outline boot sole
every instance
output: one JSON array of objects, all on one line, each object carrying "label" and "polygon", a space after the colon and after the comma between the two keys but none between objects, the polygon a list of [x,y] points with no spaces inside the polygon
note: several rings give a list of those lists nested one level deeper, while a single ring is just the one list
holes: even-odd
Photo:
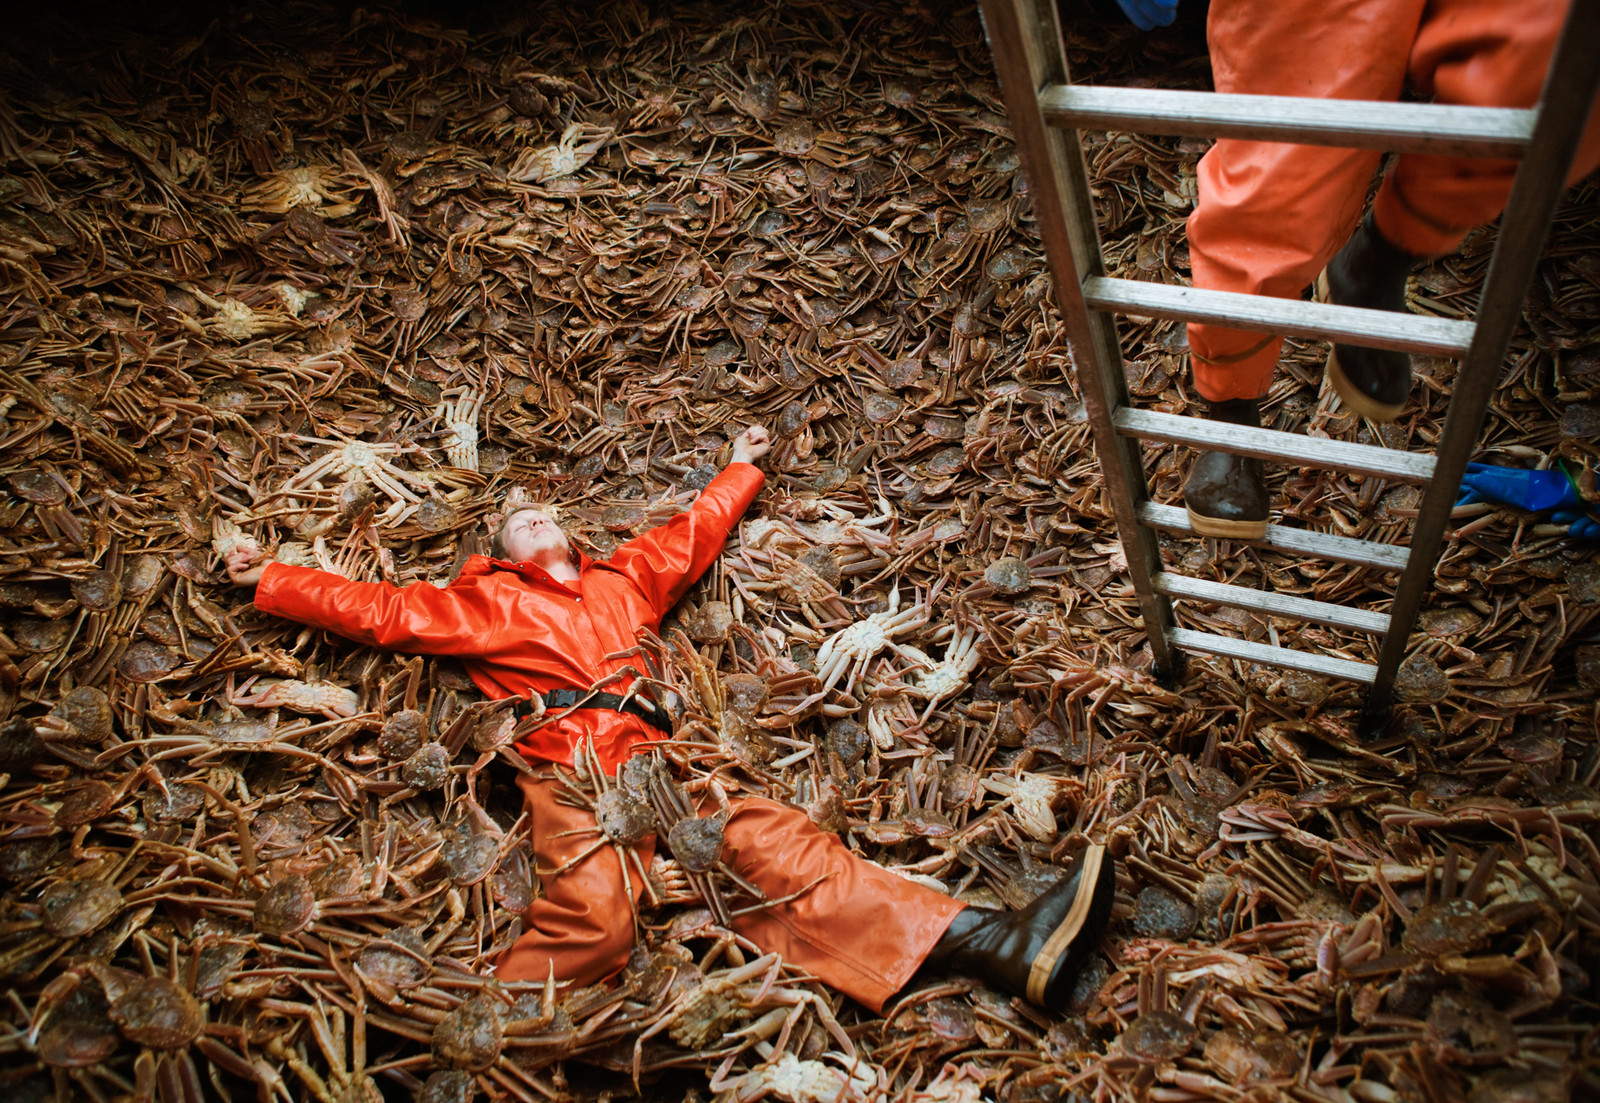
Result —
[{"label": "boot sole", "polygon": [[[1381,403],[1365,395],[1352,384],[1339,365],[1335,348],[1331,344],[1326,364],[1326,375],[1343,404],[1358,415],[1380,423],[1390,423],[1396,420],[1404,408],[1404,403],[1396,404]],[[1331,303],[1331,295],[1326,269],[1317,278],[1314,295],[1315,301],[1327,304]]]},{"label": "boot sole", "polygon": [[1084,852],[1078,875],[1078,890],[1068,913],[1051,934],[1030,967],[1026,988],[1027,998],[1039,1006],[1046,1006],[1046,989],[1059,962],[1068,955],[1090,915],[1104,863],[1108,860],[1104,845],[1092,845]]},{"label": "boot sole", "polygon": [[1197,513],[1186,505],[1186,511],[1192,530],[1202,536],[1239,540],[1259,540],[1264,536],[1268,524],[1268,520],[1230,520],[1211,517]]}]

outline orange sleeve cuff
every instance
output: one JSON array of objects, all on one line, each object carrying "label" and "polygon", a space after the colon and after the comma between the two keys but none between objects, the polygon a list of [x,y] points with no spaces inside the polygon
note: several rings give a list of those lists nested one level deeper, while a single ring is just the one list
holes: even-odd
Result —
[{"label": "orange sleeve cuff", "polygon": [[284,600],[286,590],[293,590],[292,572],[307,570],[272,561],[266,565],[254,592],[254,603],[260,611],[294,619],[286,607]]}]

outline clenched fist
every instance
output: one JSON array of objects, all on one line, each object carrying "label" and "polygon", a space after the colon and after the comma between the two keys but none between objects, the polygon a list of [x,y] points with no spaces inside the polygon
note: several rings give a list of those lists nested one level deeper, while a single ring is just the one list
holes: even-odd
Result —
[{"label": "clenched fist", "polygon": [[771,446],[771,438],[766,426],[754,425],[747,428],[734,439],[732,447],[732,462],[753,463],[768,452]]},{"label": "clenched fist", "polygon": [[234,584],[247,587],[254,587],[259,583],[265,567],[271,560],[260,548],[237,548],[226,557],[225,568],[230,579]]}]

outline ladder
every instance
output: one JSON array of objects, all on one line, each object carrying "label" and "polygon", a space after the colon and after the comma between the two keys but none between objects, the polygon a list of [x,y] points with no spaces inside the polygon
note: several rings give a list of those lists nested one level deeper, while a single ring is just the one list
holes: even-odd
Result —
[{"label": "ladder", "polygon": [[[1201,652],[1367,684],[1363,727],[1371,733],[1388,718],[1395,675],[1434,572],[1458,487],[1478,435],[1600,80],[1600,0],[1573,0],[1538,106],[1529,110],[1296,98],[1070,84],[1056,0],[981,0],[982,15],[1074,359],[1102,473],[1159,675],[1179,675],[1187,652]],[[1408,152],[1520,158],[1474,323],[1106,277],[1079,129],[1115,130],[1198,137],[1234,137]],[[1441,436],[1430,455],[1135,409],[1130,401],[1115,320],[1116,313],[1199,322],[1462,359]],[[1163,568],[1153,530],[1191,532],[1185,510],[1151,501],[1139,450],[1143,439],[1424,485],[1410,548],[1270,524],[1260,545],[1286,553],[1341,561],[1401,575],[1387,614],[1179,575]],[[1376,665],[1181,628],[1174,619],[1173,598],[1204,601],[1381,636]]]}]

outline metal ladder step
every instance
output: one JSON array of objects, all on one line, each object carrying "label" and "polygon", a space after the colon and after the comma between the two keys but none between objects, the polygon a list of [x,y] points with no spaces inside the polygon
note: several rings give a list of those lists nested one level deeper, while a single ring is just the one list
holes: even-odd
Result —
[{"label": "metal ladder step", "polygon": [[1329,100],[1294,97],[1120,87],[1050,84],[1038,96],[1045,122],[1062,128],[1097,129],[1199,137],[1239,138],[1416,153],[1519,157],[1531,139],[1535,118],[1534,110],[1352,100]]},{"label": "metal ladder step", "polygon": [[1426,485],[1432,477],[1437,463],[1433,455],[1308,436],[1125,407],[1115,411],[1111,421],[1119,434],[1146,440],[1195,446],[1294,465],[1355,472],[1380,478]]},{"label": "metal ladder step", "polygon": [[1303,672],[1344,679],[1370,685],[1376,680],[1378,668],[1373,665],[1180,628],[1171,628],[1167,634],[1172,644],[1185,650],[1207,653],[1261,664],[1298,670]]},{"label": "metal ladder step", "polygon": [[[1291,555],[1331,560],[1365,566],[1384,571],[1401,572],[1406,568],[1410,552],[1407,547],[1362,540],[1309,530],[1269,524],[1263,539],[1247,542]],[[1145,501],[1138,504],[1136,511],[1139,522],[1146,527],[1188,535],[1194,535],[1186,509]]]},{"label": "metal ladder step", "polygon": [[1260,613],[1316,622],[1381,635],[1388,631],[1390,619],[1387,615],[1279,593],[1225,584],[1178,574],[1163,570],[1151,577],[1154,589],[1171,597],[1191,599],[1249,609]]},{"label": "metal ladder step", "polygon": [[1463,356],[1471,343],[1475,327],[1473,322],[1403,313],[1195,288],[1190,286],[1091,276],[1083,281],[1084,302],[1093,309],[1144,316],[1224,325],[1234,328],[1340,341],[1365,346],[1453,357]]}]

